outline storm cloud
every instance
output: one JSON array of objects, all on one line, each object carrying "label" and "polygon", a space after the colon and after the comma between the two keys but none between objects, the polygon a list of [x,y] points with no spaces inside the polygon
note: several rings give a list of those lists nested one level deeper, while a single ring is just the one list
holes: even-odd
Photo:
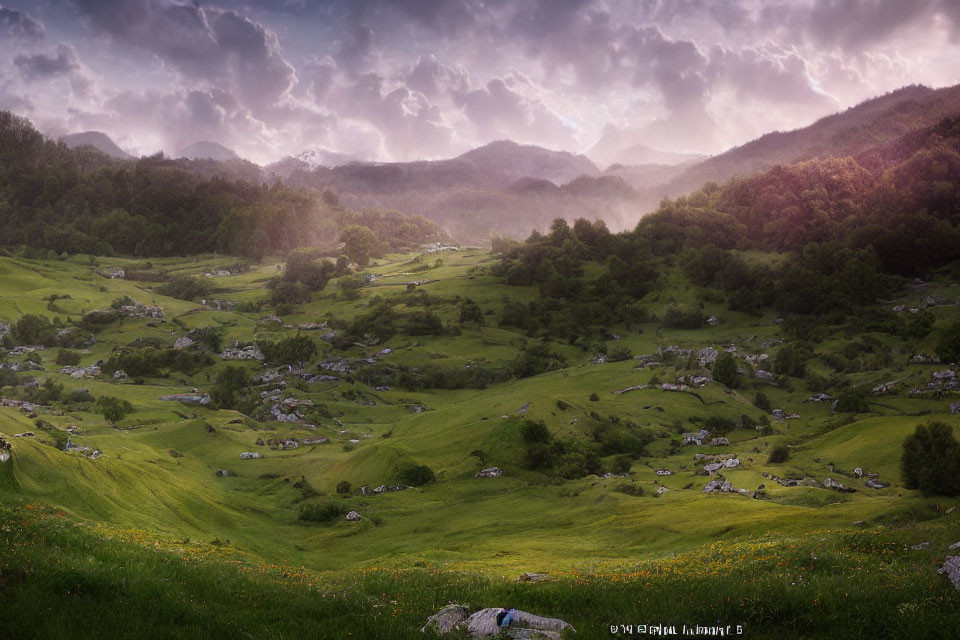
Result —
[{"label": "storm cloud", "polygon": [[232,0],[185,2],[177,0],[82,0],[40,4],[10,0],[0,10],[0,107],[18,110],[52,135],[93,127],[104,131],[134,153],[173,152],[199,139],[219,142],[260,163],[318,148],[378,161],[447,157],[492,140],[507,138],[575,152],[591,149],[605,130],[621,132],[603,143],[639,143],[669,151],[715,153],[773,129],[788,130],[906,84],[948,85],[960,82],[954,61],[960,58],[960,4],[951,0],[805,0],[785,2],[753,0],[334,0],[319,2]]}]

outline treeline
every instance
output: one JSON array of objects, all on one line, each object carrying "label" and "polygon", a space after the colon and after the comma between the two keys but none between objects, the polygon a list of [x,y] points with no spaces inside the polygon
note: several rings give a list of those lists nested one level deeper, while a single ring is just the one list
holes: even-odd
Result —
[{"label": "treeline", "polygon": [[632,234],[652,240],[650,248],[658,255],[676,254],[685,248],[712,245],[726,249],[756,249],[778,251],[797,251],[811,243],[833,243],[849,249],[872,248],[885,272],[918,277],[960,258],[960,117],[953,117],[930,128],[911,132],[895,141],[852,158],[835,158],[782,166],[744,178],[734,179],[722,185],[709,184],[687,197],[664,201],[657,212],[643,219]]},{"label": "treeline", "polygon": [[353,224],[368,227],[381,242],[393,249],[412,247],[444,238],[444,232],[426,218],[402,215],[393,211],[349,211],[333,196],[250,179],[253,173],[230,170],[213,171],[207,162],[168,159],[160,155],[133,161],[116,161],[88,147],[73,149],[45,138],[25,119],[0,111],[0,225],[5,230],[3,243],[69,253],[118,254],[142,256],[165,256],[215,252],[258,258],[307,245],[325,246],[335,244],[340,230]]}]

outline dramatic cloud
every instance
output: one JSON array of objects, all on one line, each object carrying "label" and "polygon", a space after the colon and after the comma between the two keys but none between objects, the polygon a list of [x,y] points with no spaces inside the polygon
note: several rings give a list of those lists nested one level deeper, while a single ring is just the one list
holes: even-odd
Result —
[{"label": "dramatic cloud", "polygon": [[23,11],[6,7],[0,5],[0,38],[22,39],[29,40],[42,40],[45,36],[45,29],[43,24]]},{"label": "dramatic cloud", "polygon": [[0,106],[24,113],[51,135],[98,127],[135,152],[176,151],[197,140],[217,141],[260,163],[311,150],[318,158],[333,151],[380,161],[448,157],[501,137],[579,152],[592,148],[604,131],[603,156],[616,155],[615,145],[642,144],[669,151],[716,152],[773,129],[793,128],[911,82],[939,86],[960,83],[960,3],[955,0],[402,0],[204,0],[71,0],[62,4],[7,0],[0,7]]}]

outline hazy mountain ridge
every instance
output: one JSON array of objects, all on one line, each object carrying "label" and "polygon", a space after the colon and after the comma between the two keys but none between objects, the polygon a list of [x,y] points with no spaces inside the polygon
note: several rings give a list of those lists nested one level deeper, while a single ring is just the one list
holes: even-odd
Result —
[{"label": "hazy mountain ridge", "polygon": [[113,158],[120,159],[134,159],[134,156],[126,152],[121,148],[105,133],[98,131],[87,131],[62,136],[58,139],[72,149],[83,146],[90,146],[107,155]]},{"label": "hazy mountain ridge", "polygon": [[212,160],[223,161],[236,160],[240,159],[239,155],[231,149],[218,143],[210,141],[198,141],[186,147],[178,152],[177,156],[194,160],[202,160],[207,159]]},{"label": "hazy mountain ridge", "polygon": [[912,85],[864,102],[841,112],[820,119],[806,127],[786,132],[771,132],[745,144],[691,166],[663,187],[663,195],[674,196],[689,192],[708,182],[725,180],[737,176],[744,176],[781,164],[790,164],[817,158],[856,156],[876,147],[890,142],[909,132],[933,125],[943,118],[960,113],[960,85],[941,89]]}]

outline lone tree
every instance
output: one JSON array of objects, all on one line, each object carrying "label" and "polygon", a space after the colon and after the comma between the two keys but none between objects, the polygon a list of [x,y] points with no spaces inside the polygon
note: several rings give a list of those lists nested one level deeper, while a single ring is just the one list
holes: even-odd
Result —
[{"label": "lone tree", "polygon": [[341,230],[339,237],[340,241],[344,243],[343,251],[346,256],[361,268],[365,268],[369,263],[370,259],[376,255],[378,243],[377,238],[368,227],[359,225],[350,225]]},{"label": "lone tree", "polygon": [[901,472],[907,489],[918,489],[925,495],[939,494],[949,496],[960,495],[960,446],[954,437],[952,427],[944,422],[934,421],[924,425],[918,425],[914,433],[904,440],[901,462]]},{"label": "lone tree", "polygon": [[130,402],[111,396],[101,396],[97,401],[97,407],[106,420],[114,426],[128,414],[134,412],[134,407]]},{"label": "lone tree", "polygon": [[736,361],[732,354],[724,352],[715,361],[712,368],[712,372],[714,380],[730,388],[735,388],[739,385],[740,379]]}]

